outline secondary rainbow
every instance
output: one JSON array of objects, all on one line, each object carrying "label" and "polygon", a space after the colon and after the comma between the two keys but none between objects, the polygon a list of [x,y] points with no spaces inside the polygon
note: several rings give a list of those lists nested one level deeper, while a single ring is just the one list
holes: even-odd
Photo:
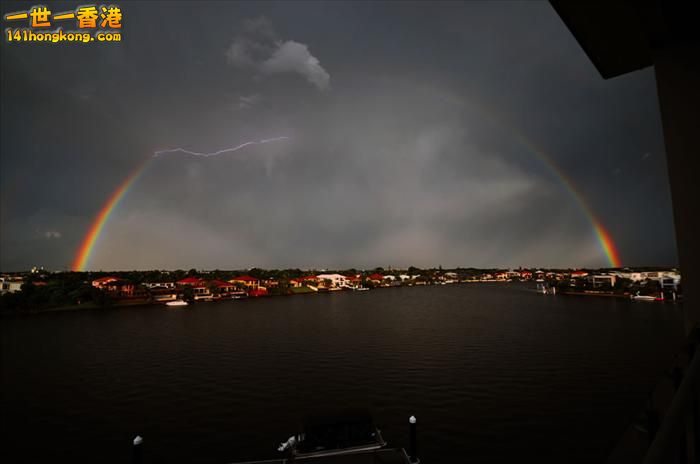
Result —
[{"label": "secondary rainbow", "polygon": [[72,271],[85,271],[91,254],[102,232],[107,221],[122,199],[139,177],[145,170],[151,158],[149,158],[129,174],[119,185],[104,204],[95,218],[83,240],[72,265]]}]

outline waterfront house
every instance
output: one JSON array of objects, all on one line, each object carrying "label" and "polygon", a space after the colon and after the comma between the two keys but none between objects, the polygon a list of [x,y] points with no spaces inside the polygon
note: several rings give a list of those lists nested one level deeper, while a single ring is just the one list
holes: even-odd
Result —
[{"label": "waterfront house", "polygon": [[674,276],[666,276],[661,279],[661,285],[663,290],[678,291],[678,287],[681,281],[680,275],[676,275]]},{"label": "waterfront house", "polygon": [[203,279],[196,277],[191,276],[177,281],[177,285],[180,286],[184,286],[188,285],[194,287],[201,286],[205,284],[205,283],[204,279]]},{"label": "waterfront house", "polygon": [[24,284],[24,280],[20,278],[16,277],[11,277],[0,277],[0,294],[11,293],[17,292],[21,290],[21,286]]},{"label": "waterfront house", "polygon": [[414,285],[428,285],[429,281],[428,277],[420,275],[415,275],[417,276],[412,276],[412,278]]},{"label": "waterfront house", "polygon": [[147,294],[143,291],[138,291],[137,293],[136,285],[132,283],[113,276],[109,276],[101,278],[92,281],[92,286],[105,292],[116,298],[124,298],[143,297]]},{"label": "waterfront house", "polygon": [[236,286],[229,282],[218,280],[213,280],[208,283],[208,288],[214,288],[216,293],[215,297],[222,298],[229,298],[236,290]]},{"label": "waterfront house", "polygon": [[151,282],[147,283],[142,284],[147,288],[152,290],[155,289],[173,289],[177,288],[175,282]]},{"label": "waterfront house", "polygon": [[295,288],[299,288],[303,286],[303,281],[302,283],[301,279],[295,278],[296,279],[291,279],[289,282],[290,287]]},{"label": "waterfront house", "polygon": [[120,280],[118,277],[111,276],[107,276],[105,277],[99,278],[92,281],[91,284],[93,287],[102,289],[110,285],[111,284]]},{"label": "waterfront house", "polygon": [[351,276],[346,276],[346,282],[347,286],[353,288],[357,288],[361,287],[361,277],[356,275],[349,275]]},{"label": "waterfront house", "polygon": [[445,274],[443,274],[445,278],[445,283],[448,284],[454,284],[458,282],[459,282],[459,274],[458,276],[456,272],[445,272]]},{"label": "waterfront house", "polygon": [[381,285],[383,282],[384,276],[381,274],[377,273],[373,273],[367,277],[367,280],[376,285]]},{"label": "waterfront house", "polygon": [[209,300],[213,299],[213,295],[210,291],[205,280],[200,278],[194,277],[188,277],[177,282],[178,286],[188,286],[192,287],[195,300]]},{"label": "waterfront house", "polygon": [[339,274],[320,274],[316,276],[319,282],[325,282],[330,281],[329,288],[341,288],[347,286],[347,280],[346,276]]},{"label": "waterfront house", "polygon": [[250,276],[245,275],[243,276],[239,276],[234,278],[228,281],[231,283],[246,287],[249,290],[255,290],[261,287],[260,279],[255,278]]},{"label": "waterfront house", "polygon": [[311,276],[306,276],[301,278],[300,280],[304,285],[311,286],[317,286],[319,282],[318,278],[314,275],[309,275]]},{"label": "waterfront house", "polygon": [[596,288],[603,286],[607,286],[614,287],[616,282],[616,275],[600,274],[596,274],[589,276],[589,281],[591,281],[593,287]]}]

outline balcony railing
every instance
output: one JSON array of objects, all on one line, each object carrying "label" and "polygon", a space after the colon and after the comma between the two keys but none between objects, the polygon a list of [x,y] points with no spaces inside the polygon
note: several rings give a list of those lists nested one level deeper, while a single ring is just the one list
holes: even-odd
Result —
[{"label": "balcony railing", "polygon": [[608,459],[608,464],[636,463],[653,464],[700,464],[700,328],[696,328],[689,336],[668,374],[658,383],[650,394],[644,410],[630,428],[625,432]]},{"label": "balcony railing", "polygon": [[687,364],[685,368],[678,366],[674,367],[671,374],[676,390],[671,403],[659,425],[658,431],[652,435],[652,442],[643,461],[644,464],[654,464],[669,463],[688,464],[700,462],[700,361],[699,348],[700,330],[696,329],[689,339],[687,347]]}]

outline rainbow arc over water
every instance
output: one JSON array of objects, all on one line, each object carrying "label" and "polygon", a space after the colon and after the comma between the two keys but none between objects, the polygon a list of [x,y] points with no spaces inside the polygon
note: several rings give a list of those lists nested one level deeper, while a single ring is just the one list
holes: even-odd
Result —
[{"label": "rainbow arc over water", "polygon": [[[582,211],[592,226],[594,233],[610,267],[616,268],[621,267],[621,260],[617,249],[611,235],[589,205],[585,198],[567,174],[563,172],[547,154],[517,129],[510,127],[511,132],[521,145],[525,147],[551,171],[562,186],[570,195]],[[72,264],[72,271],[83,271],[87,270],[90,258],[109,218],[119,205],[121,201],[145,170],[153,158],[149,158],[129,173],[108,198],[99,211],[92,222],[80,246]]]}]

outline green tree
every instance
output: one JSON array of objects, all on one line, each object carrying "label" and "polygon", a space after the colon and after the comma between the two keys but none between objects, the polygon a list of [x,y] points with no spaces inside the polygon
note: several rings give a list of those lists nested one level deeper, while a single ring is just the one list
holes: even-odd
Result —
[{"label": "green tree", "polygon": [[110,295],[106,292],[100,289],[93,287],[91,291],[91,298],[94,303],[99,306],[108,306],[112,304],[113,300]]},{"label": "green tree", "polygon": [[188,302],[194,302],[194,291],[192,287],[193,286],[187,285],[183,288],[183,299]]},{"label": "green tree", "polygon": [[407,271],[409,275],[416,275],[421,273],[421,269],[413,266],[410,266]]}]

